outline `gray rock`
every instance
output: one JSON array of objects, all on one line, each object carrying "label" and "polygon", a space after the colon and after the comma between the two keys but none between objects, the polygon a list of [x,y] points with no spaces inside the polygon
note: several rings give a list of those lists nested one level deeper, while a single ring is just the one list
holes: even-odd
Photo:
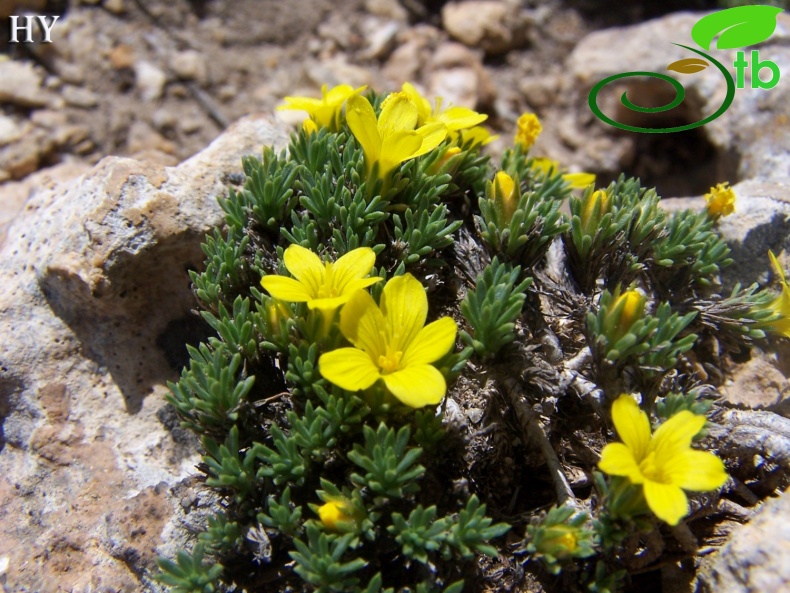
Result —
[{"label": "gray rock", "polygon": [[790,590],[790,564],[787,560],[790,556],[790,492],[785,492],[778,497],[765,503],[748,524],[736,528],[731,535],[729,541],[717,554],[703,562],[698,578],[702,591],[713,593],[734,593],[780,591]]},{"label": "gray rock", "polygon": [[0,534],[7,566],[4,585],[8,591],[103,590],[160,591],[145,574],[155,569],[156,554],[171,555],[187,542],[186,519],[199,516],[201,504],[182,506],[197,461],[193,444],[172,430],[174,423],[163,416],[165,382],[178,376],[173,360],[181,355],[195,304],[186,270],[202,263],[200,241],[222,217],[216,198],[225,192],[225,175],[241,171],[240,156],[259,153],[263,144],[285,145],[288,133],[261,116],[240,120],[208,148],[174,169],[112,156],[104,159],[88,173],[74,182],[35,189],[14,221],[0,250],[0,267],[5,280],[0,287],[0,323],[5,330],[0,350],[0,503],[3,512]]}]

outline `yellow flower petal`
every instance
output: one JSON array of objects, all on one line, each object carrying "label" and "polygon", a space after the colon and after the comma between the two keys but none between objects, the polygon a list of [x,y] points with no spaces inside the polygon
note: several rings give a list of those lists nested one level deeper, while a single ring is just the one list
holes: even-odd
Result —
[{"label": "yellow flower petal", "polygon": [[355,346],[366,352],[373,361],[377,361],[380,355],[385,354],[386,348],[384,328],[385,322],[383,315],[373,299],[365,290],[359,290],[348,300],[340,314],[340,329],[344,336]]},{"label": "yellow flower petal", "polygon": [[273,297],[280,300],[288,302],[306,302],[314,297],[306,290],[305,285],[291,278],[277,275],[266,275],[261,280],[261,284],[269,293]]},{"label": "yellow flower petal", "polygon": [[688,512],[688,501],[686,496],[679,486],[670,484],[666,484],[650,481],[644,482],[644,494],[648,505],[652,512],[660,519],[671,525],[677,525],[681,518],[685,516]]},{"label": "yellow flower petal", "polygon": [[372,163],[378,160],[381,154],[381,136],[378,130],[376,116],[372,106],[365,97],[355,95],[348,99],[346,106],[346,120],[353,134],[362,147],[367,162]]},{"label": "yellow flower petal", "polygon": [[449,317],[443,317],[427,325],[420,330],[404,352],[402,360],[402,366],[428,364],[436,361],[448,353],[455,343],[457,328],[455,321]]},{"label": "yellow flower petal", "polygon": [[624,394],[619,397],[612,405],[612,418],[618,434],[632,454],[637,463],[641,462],[646,455],[651,441],[651,430],[648,417],[640,408],[632,397]]},{"label": "yellow flower petal", "polygon": [[381,377],[380,372],[371,359],[365,352],[355,348],[341,348],[321,355],[318,362],[319,373],[331,383],[349,391],[356,391],[370,387]]},{"label": "yellow flower petal", "polygon": [[627,477],[632,483],[637,484],[642,483],[644,480],[637,463],[630,449],[622,443],[608,443],[601,452],[601,459],[599,463],[599,467],[602,471],[611,475]]},{"label": "yellow flower petal", "polygon": [[386,326],[389,332],[388,341],[393,350],[402,351],[414,340],[418,333],[424,326],[428,311],[428,299],[424,288],[410,273],[392,278],[386,285],[381,298],[380,309],[386,320]]},{"label": "yellow flower petal", "polygon": [[684,453],[689,449],[693,437],[701,431],[706,422],[705,416],[694,414],[687,410],[683,410],[670,418],[657,429],[650,444],[650,450],[655,452],[655,462],[658,467],[665,467],[676,456]]},{"label": "yellow flower petal", "polygon": [[577,173],[568,173],[561,176],[567,181],[572,189],[583,189],[594,183],[596,178],[595,174],[581,172]]},{"label": "yellow flower petal", "polygon": [[785,284],[787,283],[784,270],[778,259],[770,249],[768,253],[771,264],[774,271],[780,278],[782,283]]},{"label": "yellow flower petal", "polygon": [[445,124],[450,131],[457,131],[463,129],[471,128],[480,124],[487,119],[488,115],[479,113],[467,108],[458,106],[454,106],[447,109],[438,115],[436,119],[440,122]]},{"label": "yellow flower petal", "polygon": [[419,93],[414,86],[407,82],[402,84],[402,92],[407,96],[417,109],[418,115],[418,125],[424,124],[431,116],[431,107],[430,102]]},{"label": "yellow flower petal", "polygon": [[411,131],[395,131],[383,137],[381,148],[381,155],[379,159],[380,167],[379,175],[384,176],[397,167],[401,163],[414,157],[423,143],[423,139],[417,132]]},{"label": "yellow flower petal", "polygon": [[415,131],[422,137],[422,143],[420,148],[408,158],[418,157],[431,151],[444,141],[447,136],[447,127],[441,123],[430,123],[419,128]]},{"label": "yellow flower petal", "polygon": [[325,271],[325,266],[317,255],[311,251],[296,244],[291,244],[284,252],[283,259],[286,269],[300,282],[306,286],[311,293],[313,298],[317,298],[319,289],[322,285]]},{"label": "yellow flower petal", "polygon": [[709,452],[690,449],[670,459],[663,469],[664,477],[670,482],[686,490],[699,491],[708,491],[720,488],[727,481],[727,474],[723,462],[715,455]]},{"label": "yellow flower petal", "polygon": [[428,365],[414,365],[383,376],[384,383],[390,392],[403,403],[413,408],[418,408],[439,403],[443,397],[447,389],[444,377],[435,367]]},{"label": "yellow flower petal", "polygon": [[375,263],[376,258],[375,253],[371,248],[366,247],[362,247],[350,251],[342,256],[334,263],[333,270],[334,274],[333,283],[337,290],[341,292],[355,280],[363,279],[371,270]]},{"label": "yellow flower petal", "polygon": [[417,107],[411,102],[406,94],[401,92],[392,93],[383,101],[378,121],[378,128],[380,132],[384,137],[395,132],[404,131],[412,131],[417,127],[418,117]]}]

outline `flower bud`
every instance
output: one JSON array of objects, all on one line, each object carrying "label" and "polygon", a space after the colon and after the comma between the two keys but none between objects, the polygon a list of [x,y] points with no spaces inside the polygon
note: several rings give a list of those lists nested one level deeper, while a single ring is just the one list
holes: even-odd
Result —
[{"label": "flower bud", "polygon": [[609,344],[613,346],[621,339],[627,335],[635,323],[642,318],[646,303],[646,296],[637,290],[628,290],[616,298],[608,307],[603,322],[603,333],[606,337]]},{"label": "flower bud", "polygon": [[488,197],[494,201],[494,205],[498,216],[500,228],[508,227],[517,208],[520,195],[518,183],[509,175],[503,171],[498,171],[494,180],[489,186]]},{"label": "flower bud", "polygon": [[456,146],[451,146],[445,151],[443,155],[434,162],[428,170],[428,174],[435,175],[448,174],[452,175],[458,170],[459,160],[454,158],[462,152],[460,148]]},{"label": "flower bud", "polygon": [[351,532],[355,531],[356,527],[356,519],[353,509],[349,503],[343,500],[331,500],[317,508],[317,512],[320,520],[324,527],[330,531]]},{"label": "flower bud", "polygon": [[609,212],[611,207],[611,199],[608,193],[604,190],[599,190],[592,192],[586,192],[582,200],[580,218],[582,231],[585,235],[594,236],[601,222],[603,216]]}]

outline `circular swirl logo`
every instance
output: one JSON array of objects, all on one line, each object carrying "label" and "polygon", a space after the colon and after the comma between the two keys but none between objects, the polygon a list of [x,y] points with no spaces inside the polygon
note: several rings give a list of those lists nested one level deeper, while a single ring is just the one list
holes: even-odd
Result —
[{"label": "circular swirl logo", "polygon": [[[628,99],[627,91],[622,94],[620,98],[621,103],[628,109],[640,113],[658,113],[668,111],[680,105],[685,98],[685,90],[682,84],[671,76],[661,73],[642,71],[627,72],[610,76],[598,82],[591,90],[588,96],[588,104],[595,115],[603,121],[617,128],[629,131],[647,133],[667,133],[678,132],[693,129],[706,124],[723,114],[733,101],[735,94],[735,82],[725,66],[707,54],[694,48],[680,44],[675,44],[705,57],[716,66],[723,76],[727,85],[727,92],[721,105],[713,114],[701,120],[684,125],[664,128],[657,128],[634,126],[619,122],[604,114],[598,105],[597,100],[599,92],[608,84],[623,79],[635,76],[657,78],[670,84],[675,89],[675,96],[672,101],[664,105],[656,107],[644,107],[637,105]],[[708,65],[704,60],[693,60],[689,59],[674,63],[669,68],[685,73],[689,73],[703,69]],[[677,64],[675,68],[671,67]]]}]

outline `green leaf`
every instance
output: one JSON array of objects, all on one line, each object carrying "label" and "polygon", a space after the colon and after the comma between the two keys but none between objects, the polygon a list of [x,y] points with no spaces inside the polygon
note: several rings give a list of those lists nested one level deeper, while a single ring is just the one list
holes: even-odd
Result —
[{"label": "green leaf", "polygon": [[782,12],[781,8],[763,5],[752,5],[731,8],[708,15],[699,20],[692,29],[691,34],[694,41],[703,48],[707,50],[717,35],[719,35],[716,49],[732,49],[756,44],[768,39],[775,30],[778,13]]}]

